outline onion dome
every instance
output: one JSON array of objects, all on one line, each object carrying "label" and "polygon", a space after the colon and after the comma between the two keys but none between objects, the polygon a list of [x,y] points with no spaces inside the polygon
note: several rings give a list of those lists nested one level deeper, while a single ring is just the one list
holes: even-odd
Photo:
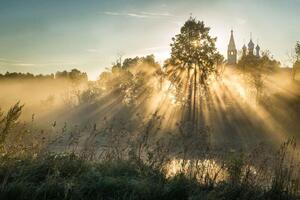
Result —
[{"label": "onion dome", "polygon": [[255,46],[251,38],[250,41],[248,44],[248,49],[254,49],[254,45]]}]

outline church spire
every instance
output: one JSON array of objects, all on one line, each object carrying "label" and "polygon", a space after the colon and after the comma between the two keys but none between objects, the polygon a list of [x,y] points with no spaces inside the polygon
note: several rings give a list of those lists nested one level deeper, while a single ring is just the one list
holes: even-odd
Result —
[{"label": "church spire", "polygon": [[228,48],[228,50],[236,50],[236,48],[233,34],[233,30],[231,30],[231,34],[229,43]]},{"label": "church spire", "polygon": [[230,39],[228,46],[227,55],[228,64],[233,65],[235,65],[237,61],[237,50],[235,44],[233,33],[233,30],[231,30],[231,34]]}]

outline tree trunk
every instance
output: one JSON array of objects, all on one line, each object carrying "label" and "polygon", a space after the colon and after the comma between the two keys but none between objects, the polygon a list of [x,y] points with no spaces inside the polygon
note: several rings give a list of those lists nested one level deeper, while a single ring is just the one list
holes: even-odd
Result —
[{"label": "tree trunk", "polygon": [[192,119],[193,123],[196,123],[196,115],[197,103],[196,105],[197,99],[197,69],[195,66],[194,75],[194,82],[193,80],[194,84],[194,92],[193,96],[194,94],[193,103],[193,115]]},{"label": "tree trunk", "polygon": [[188,99],[187,97],[188,105],[187,120],[187,121],[191,121],[192,107],[192,88],[193,84],[192,83],[192,78],[190,81],[191,76],[190,78],[190,68],[189,66],[188,73],[188,85],[189,83],[188,88]]}]

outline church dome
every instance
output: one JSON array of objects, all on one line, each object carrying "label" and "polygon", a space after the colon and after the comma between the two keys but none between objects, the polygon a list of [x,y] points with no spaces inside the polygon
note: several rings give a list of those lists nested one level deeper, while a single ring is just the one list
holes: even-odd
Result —
[{"label": "church dome", "polygon": [[254,44],[251,38],[250,41],[248,44],[248,48],[250,49],[254,49]]},{"label": "church dome", "polygon": [[245,44],[244,44],[242,48],[243,50],[247,50],[247,48]]},{"label": "church dome", "polygon": [[260,46],[258,44],[256,47],[256,50],[260,50]]}]

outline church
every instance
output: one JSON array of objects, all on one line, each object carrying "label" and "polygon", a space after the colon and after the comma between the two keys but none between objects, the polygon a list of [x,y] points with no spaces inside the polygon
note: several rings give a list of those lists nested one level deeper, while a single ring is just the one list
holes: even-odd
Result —
[{"label": "church", "polygon": [[[235,43],[233,32],[233,30],[231,30],[231,34],[228,46],[227,55],[227,64],[230,65],[236,65],[237,63],[237,54],[238,52]],[[257,43],[256,47],[252,40],[252,37],[250,37],[250,40],[248,44],[248,49],[245,44],[244,44],[242,48],[243,56],[250,55],[257,56],[255,57],[260,57],[260,47]],[[255,53],[254,55],[254,51],[255,49]]]}]

